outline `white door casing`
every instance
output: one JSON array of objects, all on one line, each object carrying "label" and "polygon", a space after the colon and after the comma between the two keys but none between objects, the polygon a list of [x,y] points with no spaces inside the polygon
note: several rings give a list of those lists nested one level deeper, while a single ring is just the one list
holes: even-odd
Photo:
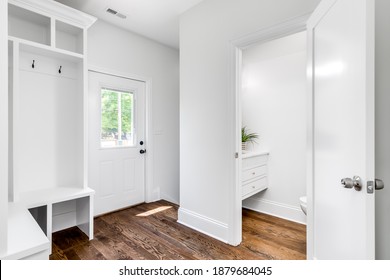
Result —
[{"label": "white door casing", "polygon": [[[367,182],[375,180],[374,119],[375,110],[374,103],[374,38],[375,2],[370,0],[323,0],[309,19],[307,27],[309,56],[308,66],[309,84],[309,103],[311,107],[308,118],[308,184],[307,188],[308,202],[308,259],[375,259],[375,215],[374,194],[367,194]],[[361,191],[343,188],[340,182],[343,178],[357,176],[362,177],[363,187]]]},{"label": "white door casing", "polygon": [[[146,149],[145,128],[145,104],[146,100],[145,91],[145,82],[138,81],[124,78],[90,71],[89,76],[89,166],[88,174],[89,180],[89,186],[96,191],[95,200],[95,215],[103,214],[144,202],[145,200],[145,154],[140,154],[140,150]],[[106,148],[102,148],[100,143],[101,129],[101,88],[106,88],[120,91],[131,92],[134,94],[135,103],[134,116],[134,127],[135,131],[134,146],[128,147]]]},{"label": "white door casing", "polygon": [[8,227],[7,223],[8,213],[8,203],[9,199],[8,195],[9,177],[8,179],[9,151],[9,143],[8,138],[9,134],[8,103],[8,42],[7,38],[8,22],[7,11],[8,13],[7,5],[7,1],[1,1],[0,6],[0,61],[2,62],[0,65],[0,97],[1,101],[0,106],[0,129],[2,132],[2,136],[0,139],[0,237],[0,256],[3,256],[7,251],[7,243]]}]

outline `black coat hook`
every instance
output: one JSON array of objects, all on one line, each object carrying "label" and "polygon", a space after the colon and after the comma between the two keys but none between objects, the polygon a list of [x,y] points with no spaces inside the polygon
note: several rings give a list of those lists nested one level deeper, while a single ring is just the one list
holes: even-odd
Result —
[{"label": "black coat hook", "polygon": [[35,60],[33,60],[32,64],[32,68],[35,68]]},{"label": "black coat hook", "polygon": [[62,72],[62,66],[61,65],[58,71],[60,75]]}]

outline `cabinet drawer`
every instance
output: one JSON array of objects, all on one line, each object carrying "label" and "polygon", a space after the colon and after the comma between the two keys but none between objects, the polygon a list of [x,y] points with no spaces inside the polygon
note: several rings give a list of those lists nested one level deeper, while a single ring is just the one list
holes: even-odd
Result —
[{"label": "cabinet drawer", "polygon": [[266,165],[262,165],[262,166],[255,167],[250,169],[244,170],[242,176],[242,181],[245,181],[256,178],[257,177],[266,175],[267,170],[267,166]]},{"label": "cabinet drawer", "polygon": [[260,155],[256,156],[243,158],[242,163],[242,168],[245,169],[252,168],[254,167],[263,165],[267,163],[268,161],[268,154],[263,154],[265,155]]},{"label": "cabinet drawer", "polygon": [[242,195],[243,199],[244,199],[250,196],[267,188],[267,177],[264,177],[262,178],[246,184],[242,186]]}]

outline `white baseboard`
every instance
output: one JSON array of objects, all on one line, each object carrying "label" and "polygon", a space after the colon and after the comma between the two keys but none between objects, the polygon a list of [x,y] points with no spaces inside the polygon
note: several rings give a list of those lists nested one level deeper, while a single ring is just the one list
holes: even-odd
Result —
[{"label": "white baseboard", "polygon": [[178,213],[178,223],[179,223],[209,236],[228,244],[228,228],[227,224],[214,220],[194,212],[180,207]]},{"label": "white baseboard", "polygon": [[264,199],[260,199],[255,197],[251,197],[243,201],[242,207],[258,212],[267,214],[288,220],[302,224],[306,224],[306,217],[302,211],[300,207],[297,207],[277,202]]}]

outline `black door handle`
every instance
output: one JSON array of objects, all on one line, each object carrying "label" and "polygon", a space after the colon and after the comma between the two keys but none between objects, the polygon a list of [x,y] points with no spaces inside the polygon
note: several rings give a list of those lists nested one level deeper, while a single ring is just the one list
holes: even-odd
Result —
[{"label": "black door handle", "polygon": [[146,152],[146,150],[140,150],[140,154],[145,154]]}]

